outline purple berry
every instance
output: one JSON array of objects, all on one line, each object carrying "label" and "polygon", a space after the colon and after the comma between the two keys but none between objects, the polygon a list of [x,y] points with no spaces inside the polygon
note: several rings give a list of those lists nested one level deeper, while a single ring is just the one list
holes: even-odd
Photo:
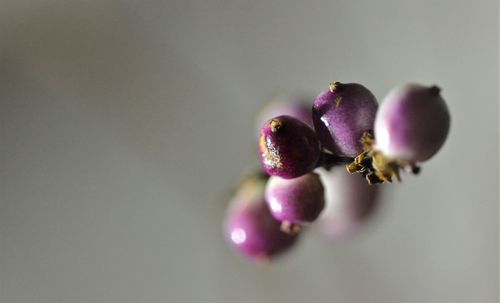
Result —
[{"label": "purple berry", "polygon": [[295,224],[315,221],[323,209],[325,204],[324,189],[318,174],[314,173],[309,173],[293,179],[284,179],[273,175],[268,181],[266,188],[266,200],[273,216],[277,219],[284,222]]},{"label": "purple berry", "polygon": [[374,148],[390,158],[414,162],[419,162],[427,160],[437,153],[446,140],[450,126],[450,115],[446,104],[440,95],[440,90],[436,86],[428,87],[416,84],[408,84],[392,90],[385,98],[377,114],[375,122],[375,136],[376,144]]},{"label": "purple berry", "polygon": [[281,223],[272,216],[265,201],[264,194],[264,181],[254,179],[241,186],[231,201],[226,216],[224,228],[226,238],[229,244],[237,251],[257,261],[262,260],[266,260],[289,249],[297,240],[298,236],[285,233],[281,229]]},{"label": "purple berry", "polygon": [[333,154],[343,156],[354,157],[358,155],[364,150],[360,140],[364,132],[372,131],[377,108],[377,102],[375,97],[368,89],[361,85],[356,83],[345,83],[334,82],[330,84],[330,88],[319,95],[314,102],[312,115],[315,129],[319,139],[324,148],[330,150]]},{"label": "purple berry", "polygon": [[274,99],[264,106],[260,111],[256,119],[257,132],[260,133],[261,128],[264,123],[270,119],[281,115],[285,115],[293,117],[303,122],[312,128],[313,128],[312,115],[310,104],[305,102],[300,99],[285,96],[281,96]]},{"label": "purple berry", "polygon": [[325,209],[316,222],[315,225],[320,232],[333,239],[341,238],[349,235],[363,226],[371,219],[378,205],[379,186],[370,185],[362,178],[356,175],[350,174],[341,167],[337,167],[329,171],[323,170],[318,170],[325,188],[326,204]]},{"label": "purple berry", "polygon": [[262,129],[259,144],[259,149],[261,156],[261,163],[264,170],[270,175],[289,179],[298,177],[313,170],[317,164],[320,154],[320,145],[316,135],[312,129],[301,121],[289,116],[278,116],[265,123]]}]

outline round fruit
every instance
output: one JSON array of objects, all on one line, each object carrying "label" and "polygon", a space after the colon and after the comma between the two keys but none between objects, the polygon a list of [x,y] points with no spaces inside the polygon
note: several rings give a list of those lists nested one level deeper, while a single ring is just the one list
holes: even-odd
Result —
[{"label": "round fruit", "polygon": [[285,233],[280,229],[281,223],[272,216],[265,201],[264,194],[264,181],[253,178],[242,185],[230,202],[227,212],[224,227],[225,236],[228,242],[235,250],[256,261],[263,260],[267,260],[291,248],[296,241],[298,236]]},{"label": "round fruit", "polygon": [[323,147],[331,151],[334,155],[353,157],[357,156],[364,150],[360,140],[364,132],[368,132],[373,130],[373,125],[378,105],[375,97],[368,89],[361,85],[356,83],[346,83],[332,82],[328,90],[321,93],[314,101],[312,117],[315,129],[319,139]]},{"label": "round fruit", "polygon": [[320,154],[320,146],[316,135],[310,127],[297,119],[289,116],[278,116],[265,123],[262,129],[259,144],[259,149],[261,157],[261,163],[264,170],[270,175],[289,179],[298,177],[313,170],[318,162]]},{"label": "round fruit", "polygon": [[381,152],[387,157],[395,159],[413,162],[419,162],[427,160],[437,153],[446,140],[450,126],[450,116],[446,103],[440,95],[440,90],[437,86],[428,87],[416,84],[408,84],[392,90],[385,98],[377,114],[375,122],[375,137],[376,143],[374,149]]},{"label": "round fruit", "polygon": [[279,177],[273,176],[268,180],[266,188],[266,200],[273,216],[277,219],[284,222],[295,224],[315,221],[323,209],[325,204],[324,189],[318,174],[314,173],[309,173],[293,179],[284,179]]},{"label": "round fruit", "polygon": [[356,175],[350,174],[341,167],[336,167],[329,171],[323,170],[318,170],[325,188],[326,204],[325,208],[318,219],[315,223],[316,228],[322,233],[333,239],[341,238],[350,234],[366,224],[373,216],[379,202],[377,198],[379,195],[380,187],[367,184],[365,180]]}]

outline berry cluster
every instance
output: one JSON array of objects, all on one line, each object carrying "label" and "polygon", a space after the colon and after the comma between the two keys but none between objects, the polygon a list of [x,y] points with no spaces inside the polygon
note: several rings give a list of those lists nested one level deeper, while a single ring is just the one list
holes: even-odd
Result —
[{"label": "berry cluster", "polygon": [[[260,118],[259,156],[265,174],[259,173],[249,177],[240,184],[230,204],[225,223],[225,232],[229,242],[235,249],[256,260],[268,259],[292,246],[301,233],[301,227],[316,220],[318,228],[333,237],[343,236],[363,223],[375,209],[379,188],[373,185],[400,180],[400,170],[417,174],[420,170],[417,164],[431,158],[442,146],[449,132],[450,118],[447,107],[436,86],[428,87],[415,84],[409,84],[393,89],[385,98],[380,108],[374,95],[361,84],[332,82],[328,89],[317,96],[311,110],[298,103],[272,103]],[[340,168],[344,164],[348,171]]]}]

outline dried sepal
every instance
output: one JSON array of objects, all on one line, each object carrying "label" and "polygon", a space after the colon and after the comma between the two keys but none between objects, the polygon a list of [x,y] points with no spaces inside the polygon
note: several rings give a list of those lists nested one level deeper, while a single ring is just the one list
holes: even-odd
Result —
[{"label": "dried sepal", "polygon": [[400,182],[401,181],[400,172],[401,169],[414,174],[419,174],[420,168],[415,163],[407,161],[396,160],[386,156],[381,152],[374,149],[375,141],[372,134],[369,132],[364,132],[360,141],[363,146],[363,152],[355,158],[351,163],[347,164],[346,168],[349,173],[359,173],[364,177],[365,177],[369,184],[377,184],[387,182],[392,183],[393,178]]}]

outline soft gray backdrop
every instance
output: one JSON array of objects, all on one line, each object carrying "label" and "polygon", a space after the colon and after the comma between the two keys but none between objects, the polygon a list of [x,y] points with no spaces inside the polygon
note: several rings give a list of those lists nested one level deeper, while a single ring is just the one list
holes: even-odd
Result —
[{"label": "soft gray backdrop", "polygon": [[[498,1],[110,1],[1,1],[0,6],[0,302],[457,302],[494,302],[498,300],[498,43]],[[352,239],[333,243],[311,232],[294,251],[271,266],[256,266],[228,250],[220,231],[229,190],[241,171],[255,163],[254,115],[269,96],[281,92],[318,94],[331,80],[363,82],[381,99],[391,87],[410,81],[440,85],[453,117],[450,137],[440,154],[424,165],[421,177],[404,176],[404,183],[388,186],[385,205],[369,229]]]}]

